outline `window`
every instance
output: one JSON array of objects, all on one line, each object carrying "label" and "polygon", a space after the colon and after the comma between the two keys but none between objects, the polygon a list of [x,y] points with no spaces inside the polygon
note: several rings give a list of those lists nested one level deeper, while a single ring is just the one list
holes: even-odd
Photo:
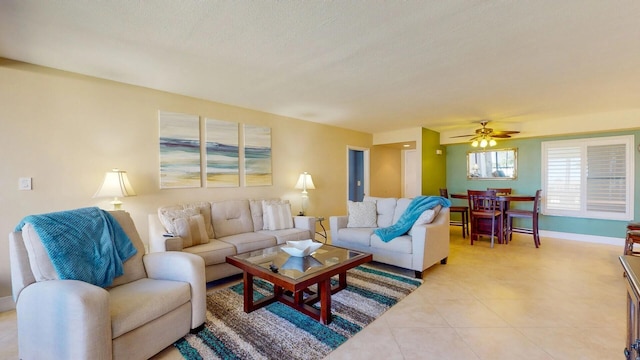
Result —
[{"label": "window", "polygon": [[627,136],[606,137],[544,142],[542,144],[542,186],[545,199],[542,208],[543,214],[550,215],[632,221],[634,212],[633,206],[634,162],[633,153],[634,136]]}]

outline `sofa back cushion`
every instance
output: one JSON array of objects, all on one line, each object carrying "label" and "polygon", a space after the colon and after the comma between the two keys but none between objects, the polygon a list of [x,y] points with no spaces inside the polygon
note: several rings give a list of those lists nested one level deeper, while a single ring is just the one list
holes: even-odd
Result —
[{"label": "sofa back cushion", "polygon": [[393,224],[397,223],[397,222],[404,212],[405,212],[412,200],[413,199],[407,198],[401,198],[397,200],[396,205],[394,212],[392,223]]},{"label": "sofa back cushion", "polygon": [[120,210],[121,211],[108,211],[118,222],[137,250],[136,254],[123,263],[123,275],[114,279],[113,284],[109,287],[113,287],[131,282],[142,278],[146,278],[147,276],[142,259],[145,253],[145,248],[133,221],[133,220],[128,212]]},{"label": "sofa back cushion", "polygon": [[375,201],[377,210],[377,227],[387,227],[392,225],[393,223],[394,216],[397,200],[396,198],[386,198],[365,196],[363,201]]},{"label": "sofa back cushion", "polygon": [[[114,279],[110,287],[112,287],[131,282],[147,276],[142,260],[145,250],[144,245],[129,214],[124,211],[111,211],[109,212],[120,225],[138,252],[136,254],[123,263],[123,275]],[[22,236],[29,259],[31,270],[36,281],[58,280],[59,277],[39,236],[31,224],[27,223],[22,229]]]},{"label": "sofa back cushion", "polygon": [[249,232],[254,232],[254,227],[248,200],[226,200],[211,203],[211,211],[212,221],[215,232],[217,238]]},{"label": "sofa back cushion", "polygon": [[202,244],[209,243],[209,238],[206,229],[204,218],[202,214],[197,214],[185,217],[176,218],[173,222],[175,229],[175,235],[179,236],[182,240],[183,249],[184,248]]}]

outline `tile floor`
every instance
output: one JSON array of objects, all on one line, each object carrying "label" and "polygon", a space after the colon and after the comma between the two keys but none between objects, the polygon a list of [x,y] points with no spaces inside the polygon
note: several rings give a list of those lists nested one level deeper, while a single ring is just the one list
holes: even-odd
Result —
[{"label": "tile floor", "polygon": [[[583,359],[622,359],[626,330],[626,313],[625,280],[617,257],[623,252],[621,247],[546,238],[542,238],[542,247],[536,250],[530,236],[516,234],[510,245],[497,245],[492,250],[485,239],[470,246],[468,241],[460,236],[460,228],[451,227],[451,252],[447,266],[436,265],[425,272],[422,286],[327,357],[331,360],[348,359],[491,359]],[[0,313],[0,359],[17,359],[16,317],[14,311]],[[170,346],[153,359],[181,359],[179,352]]]}]

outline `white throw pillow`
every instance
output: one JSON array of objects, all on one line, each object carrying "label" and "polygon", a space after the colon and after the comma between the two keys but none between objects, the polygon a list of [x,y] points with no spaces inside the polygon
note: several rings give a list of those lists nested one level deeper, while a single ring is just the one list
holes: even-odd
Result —
[{"label": "white throw pillow", "polygon": [[412,235],[412,233],[413,227],[427,224],[432,223],[435,218],[439,213],[442,207],[441,205],[436,205],[434,208],[425,210],[418,218],[415,222],[412,227],[407,234]]},{"label": "white throw pillow", "polygon": [[286,203],[282,203],[280,204],[273,204],[267,205],[266,210],[267,215],[268,213],[268,230],[277,230],[288,229],[293,228],[293,219],[291,213],[291,209],[290,204]]},{"label": "white throw pillow", "polygon": [[266,200],[262,200],[263,225],[263,230],[270,230],[269,227],[270,221],[271,221],[269,212],[267,211],[269,205],[288,204],[290,209],[289,201],[287,200],[273,199],[270,199]]},{"label": "white throw pillow", "polygon": [[201,213],[199,209],[195,208],[189,208],[185,209],[182,205],[160,208],[158,210],[159,219],[167,231],[172,234],[177,235],[177,232],[175,228],[174,223],[175,219],[180,218],[186,218],[197,215]]},{"label": "white throw pillow", "polygon": [[347,227],[351,227],[355,228],[362,227],[377,227],[377,220],[376,203],[370,201],[356,202],[348,201],[348,222]]},{"label": "white throw pillow", "polygon": [[208,243],[209,239],[206,229],[203,214],[199,214],[186,217],[175,218],[173,222],[173,226],[175,230],[175,235],[180,236],[183,241],[183,247],[186,248],[192,246]]}]

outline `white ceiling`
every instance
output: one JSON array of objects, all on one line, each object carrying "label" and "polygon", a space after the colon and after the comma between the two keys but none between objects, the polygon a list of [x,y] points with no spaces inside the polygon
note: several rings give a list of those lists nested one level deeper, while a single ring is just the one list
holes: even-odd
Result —
[{"label": "white ceiling", "polygon": [[634,121],[640,113],[640,1],[599,0],[474,1],[470,0],[420,1],[249,1],[245,0],[211,1],[129,1],[1,0],[0,5],[0,56],[30,63],[277,114],[372,133],[415,127],[424,127],[452,135],[473,132],[481,119],[490,119],[497,130],[522,130],[522,135],[535,132],[535,124],[546,124],[567,116],[579,123],[582,115],[632,112]]}]

